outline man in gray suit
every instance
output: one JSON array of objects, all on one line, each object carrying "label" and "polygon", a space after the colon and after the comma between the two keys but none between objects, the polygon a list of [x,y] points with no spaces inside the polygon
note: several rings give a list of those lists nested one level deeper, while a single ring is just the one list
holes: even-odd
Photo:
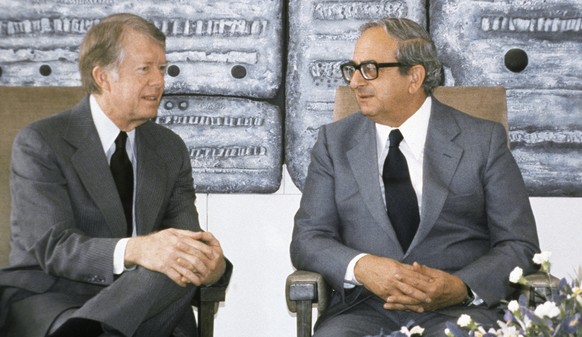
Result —
[{"label": "man in gray suit", "polygon": [[429,94],[440,83],[441,69],[433,43],[425,30],[411,20],[390,18],[364,25],[355,47],[352,61],[341,66],[343,76],[355,93],[361,112],[321,128],[313,151],[299,211],[296,215],[291,250],[292,263],[298,268],[321,273],[333,288],[329,310],[317,321],[315,337],[354,337],[386,335],[412,323],[425,329],[423,336],[444,336],[445,322],[455,320],[464,312],[483,324],[493,324],[498,317],[497,305],[513,291],[507,280],[510,272],[516,265],[531,273],[535,267],[530,258],[539,250],[535,222],[520,172],[508,148],[505,130],[501,125],[469,116],[441,103]]},{"label": "man in gray suit", "polygon": [[[191,336],[196,334],[196,325],[190,303],[197,287],[228,281],[232,267],[224,257],[219,241],[210,233],[201,231],[196,210],[190,159],[184,142],[173,132],[153,122],[164,90],[164,76],[166,68],[165,35],[149,22],[132,14],[118,14],[105,18],[88,32],[81,47],[79,62],[83,84],[89,94],[75,107],[25,127],[16,137],[13,148],[11,172],[12,214],[10,266],[0,271],[1,311],[5,324],[1,336],[35,337],[40,336]],[[124,167],[125,178],[118,179],[114,162]]]}]

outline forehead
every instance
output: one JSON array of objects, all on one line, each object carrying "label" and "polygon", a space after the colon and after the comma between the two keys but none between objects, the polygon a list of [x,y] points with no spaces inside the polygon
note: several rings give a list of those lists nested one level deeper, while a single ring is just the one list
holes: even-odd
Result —
[{"label": "forehead", "polygon": [[122,44],[122,49],[124,50],[126,59],[143,60],[147,60],[151,62],[160,62],[165,63],[165,50],[158,42],[143,33],[131,29],[124,33]]},{"label": "forehead", "polygon": [[396,61],[396,54],[398,43],[398,41],[393,38],[381,27],[372,27],[363,32],[357,41],[354,49],[353,60],[358,63],[364,61],[373,60],[379,62],[383,62]]}]

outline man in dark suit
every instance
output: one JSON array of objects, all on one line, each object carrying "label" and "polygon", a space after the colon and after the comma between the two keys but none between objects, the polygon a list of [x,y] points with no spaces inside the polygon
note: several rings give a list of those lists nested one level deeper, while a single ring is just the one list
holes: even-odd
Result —
[{"label": "man in dark suit", "polygon": [[535,270],[531,257],[539,250],[535,222],[520,172],[508,148],[505,130],[500,124],[475,118],[444,105],[430,96],[432,89],[440,83],[441,69],[433,43],[425,30],[411,20],[390,18],[364,25],[355,47],[352,61],[341,66],[342,74],[356,95],[361,112],[321,128],[313,151],[299,211],[296,215],[291,250],[292,263],[298,268],[321,273],[333,288],[329,310],[317,321],[315,336],[354,337],[386,335],[412,323],[425,329],[423,336],[444,336],[445,322],[455,320],[464,312],[483,324],[494,324],[498,316],[496,307],[512,290],[508,281],[509,272],[518,265],[528,272]]},{"label": "man in dark suit", "polygon": [[12,214],[10,266],[0,271],[1,315],[6,323],[1,336],[191,336],[196,334],[195,322],[190,302],[197,287],[228,281],[232,267],[224,257],[219,241],[210,233],[201,231],[196,210],[190,159],[184,142],[173,132],[152,122],[164,90],[164,76],[166,68],[165,35],[149,22],[132,14],[118,14],[105,18],[88,32],[81,47],[79,61],[83,84],[89,93],[79,104],[71,109],[32,124],[22,130],[14,141],[11,171]]}]

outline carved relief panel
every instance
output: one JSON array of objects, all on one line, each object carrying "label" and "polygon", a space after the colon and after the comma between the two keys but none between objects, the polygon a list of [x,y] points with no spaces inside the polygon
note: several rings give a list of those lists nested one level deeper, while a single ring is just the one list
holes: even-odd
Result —
[{"label": "carved relief panel", "polygon": [[431,32],[445,66],[447,85],[468,86],[488,86],[501,85],[507,87],[508,115],[512,152],[520,167],[531,196],[582,196],[582,91],[582,32],[582,3],[577,0],[516,1],[490,0],[433,0],[431,11]]},{"label": "carved relief panel", "polygon": [[278,189],[281,179],[282,154],[280,150],[282,146],[282,128],[281,115],[278,107],[266,103],[240,98],[222,98],[179,95],[181,96],[166,96],[162,100],[156,122],[169,128],[179,135],[185,142],[190,154],[196,191],[200,193],[209,193],[213,192],[226,193],[234,192],[243,193],[272,193]]},{"label": "carved relief panel", "polygon": [[[282,162],[282,120],[279,108],[267,103],[232,96],[265,100],[273,98],[279,89],[282,79],[282,2],[278,0],[242,0],[238,1],[184,0],[139,1],[125,0],[12,0],[0,2],[0,85],[21,86],[77,86],[81,84],[77,64],[79,47],[87,31],[102,18],[113,13],[128,12],[137,14],[151,21],[167,36],[166,47],[168,66],[165,94],[157,122],[173,130],[183,138],[189,148],[193,167],[193,176],[198,192],[229,193],[264,193],[275,192],[280,185]],[[198,96],[167,96],[177,94]]]},{"label": "carved relief panel", "polygon": [[77,70],[78,48],[86,32],[103,17],[118,12],[132,12],[154,22],[167,35],[167,57],[169,64],[166,86],[166,93],[188,93],[269,98],[274,96],[281,83],[282,43],[281,2],[268,0],[238,1],[197,1],[175,0],[150,1],[106,0],[13,0],[0,2],[0,85],[18,85],[75,86],[80,84],[80,78]]}]

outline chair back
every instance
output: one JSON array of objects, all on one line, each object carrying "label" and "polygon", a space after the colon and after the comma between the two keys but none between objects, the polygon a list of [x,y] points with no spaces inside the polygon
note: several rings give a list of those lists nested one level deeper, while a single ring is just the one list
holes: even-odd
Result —
[{"label": "chair back", "polygon": [[0,134],[0,266],[6,266],[8,262],[8,256],[10,248],[10,205],[11,201],[9,183],[11,147],[16,133],[23,127],[31,122],[71,107],[81,100],[85,93],[81,87],[8,87],[0,86],[0,115],[2,119],[2,130]]},{"label": "chair back", "polygon": [[[443,86],[435,88],[432,95],[441,102],[465,113],[481,118],[494,121],[503,125],[508,133],[507,105],[506,100],[506,92],[505,88],[500,86],[490,87],[448,87]],[[355,95],[349,86],[339,86],[336,90],[333,117],[334,121],[345,117],[359,110],[359,107]]]}]

